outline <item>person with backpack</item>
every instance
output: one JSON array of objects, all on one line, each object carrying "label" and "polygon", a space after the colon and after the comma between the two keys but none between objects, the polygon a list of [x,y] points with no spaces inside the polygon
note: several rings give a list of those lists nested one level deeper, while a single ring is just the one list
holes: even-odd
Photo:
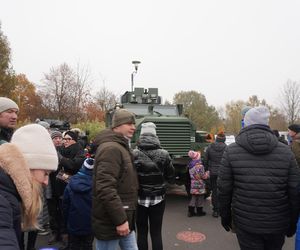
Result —
[{"label": "person with backpack", "polygon": [[150,227],[150,234],[153,249],[159,250],[163,250],[162,235],[162,225],[165,208],[166,181],[174,179],[174,168],[169,153],[165,150],[161,148],[160,142],[158,137],[156,134],[156,125],[151,122],[146,122],[141,125],[141,130],[139,139],[137,143],[137,148],[133,151],[134,157],[134,163],[137,170],[139,183],[138,197],[137,216],[136,222],[137,224],[137,241],[139,250],[148,250],[148,230]]}]

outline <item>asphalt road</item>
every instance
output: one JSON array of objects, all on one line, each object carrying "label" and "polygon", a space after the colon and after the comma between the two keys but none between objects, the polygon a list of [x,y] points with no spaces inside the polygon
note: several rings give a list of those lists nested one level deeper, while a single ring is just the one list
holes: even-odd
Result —
[{"label": "asphalt road", "polygon": [[[209,199],[205,201],[205,206],[204,211],[206,211],[208,215],[201,217],[187,217],[188,198],[184,194],[184,192],[179,188],[175,189],[173,188],[166,198],[167,200],[163,226],[163,234],[164,250],[189,250],[193,249],[202,250],[238,250],[239,248],[235,234],[225,231],[220,224],[220,218],[213,218]],[[37,241],[36,248],[39,249],[42,247],[48,247],[47,242],[49,236],[39,236]],[[294,245],[295,239],[294,238],[286,238],[286,241],[283,250],[290,250],[294,249]],[[57,247],[60,245],[56,245],[53,247]]]}]

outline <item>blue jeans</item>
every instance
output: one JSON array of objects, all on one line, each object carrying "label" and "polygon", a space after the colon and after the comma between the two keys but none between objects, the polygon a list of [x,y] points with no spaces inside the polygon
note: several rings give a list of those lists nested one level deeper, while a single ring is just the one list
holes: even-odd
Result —
[{"label": "blue jeans", "polygon": [[128,235],[119,239],[113,240],[100,240],[96,239],[96,250],[117,250],[118,245],[120,246],[121,250],[138,250],[137,244],[136,241],[136,236],[134,231],[133,231]]}]

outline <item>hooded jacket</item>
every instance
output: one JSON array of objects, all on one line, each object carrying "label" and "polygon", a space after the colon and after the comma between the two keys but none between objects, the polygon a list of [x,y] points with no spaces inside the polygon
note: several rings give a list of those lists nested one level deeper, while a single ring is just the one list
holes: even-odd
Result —
[{"label": "hooded jacket", "polygon": [[51,185],[52,189],[52,195],[56,197],[61,197],[63,196],[66,185],[66,183],[56,179],[56,176],[58,172],[62,169],[63,169],[68,173],[73,175],[77,173],[84,161],[84,152],[81,146],[78,142],[77,142],[67,147],[57,147],[59,158],[59,163],[57,171],[54,172],[50,174]]},{"label": "hooded jacket", "polygon": [[128,141],[124,136],[109,129],[106,129],[99,134],[94,141],[97,148],[94,165],[93,180],[92,209],[92,227],[96,238],[100,240],[111,240],[121,238],[121,236],[117,234],[116,227],[128,221],[130,230],[134,230],[134,225],[135,221],[134,217],[137,203],[137,190],[138,188],[136,170],[133,166],[133,159],[129,148]]},{"label": "hooded jacket", "polygon": [[0,233],[0,249],[11,250],[18,250],[21,245],[21,211],[23,206],[25,213],[30,207],[32,203],[31,192],[31,178],[30,171],[22,154],[18,148],[14,145],[9,143],[6,143],[0,146]]},{"label": "hooded jacket", "polygon": [[210,144],[206,150],[204,158],[204,165],[210,172],[210,176],[217,175],[218,175],[218,171],[221,164],[222,157],[225,150],[227,146],[224,142],[215,142],[211,144]]},{"label": "hooded jacket", "polygon": [[297,165],[294,155],[288,146],[278,142],[278,140],[269,127],[262,125],[251,125],[241,130],[236,139],[236,143],[230,144],[225,151],[223,157],[218,178],[218,190],[220,206],[220,213],[223,218],[231,218],[231,207],[232,213],[233,221],[237,228],[251,233],[260,234],[285,234],[291,226],[295,226],[297,221],[299,208],[299,201],[298,188],[300,181],[300,171]]},{"label": "hooded jacket", "polygon": [[137,146],[138,148],[133,151],[134,157],[134,163],[137,170],[139,182],[139,195],[140,197],[164,195],[166,191],[166,186],[165,182],[172,179],[174,176],[174,168],[172,164],[171,159],[168,152],[160,147],[160,142],[157,136],[150,133],[149,134],[145,133],[146,134],[141,135],[138,141]]},{"label": "hooded jacket", "polygon": [[63,210],[64,216],[66,223],[68,232],[72,235],[88,235],[92,234],[91,223],[92,192],[92,170],[89,170],[84,167],[82,167],[71,179],[66,188],[64,192],[63,203]]}]

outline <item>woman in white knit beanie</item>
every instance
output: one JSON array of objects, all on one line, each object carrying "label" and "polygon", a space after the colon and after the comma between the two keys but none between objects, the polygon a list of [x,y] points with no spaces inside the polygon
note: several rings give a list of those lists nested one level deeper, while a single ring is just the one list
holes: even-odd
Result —
[{"label": "woman in white knit beanie", "polygon": [[0,146],[0,235],[0,249],[20,249],[21,244],[21,234],[22,230],[38,228],[37,221],[37,217],[42,209],[41,192],[41,186],[48,184],[49,173],[56,170],[58,163],[57,154],[49,133],[45,128],[37,124],[31,124],[19,128],[13,135],[11,143],[5,143]]}]

